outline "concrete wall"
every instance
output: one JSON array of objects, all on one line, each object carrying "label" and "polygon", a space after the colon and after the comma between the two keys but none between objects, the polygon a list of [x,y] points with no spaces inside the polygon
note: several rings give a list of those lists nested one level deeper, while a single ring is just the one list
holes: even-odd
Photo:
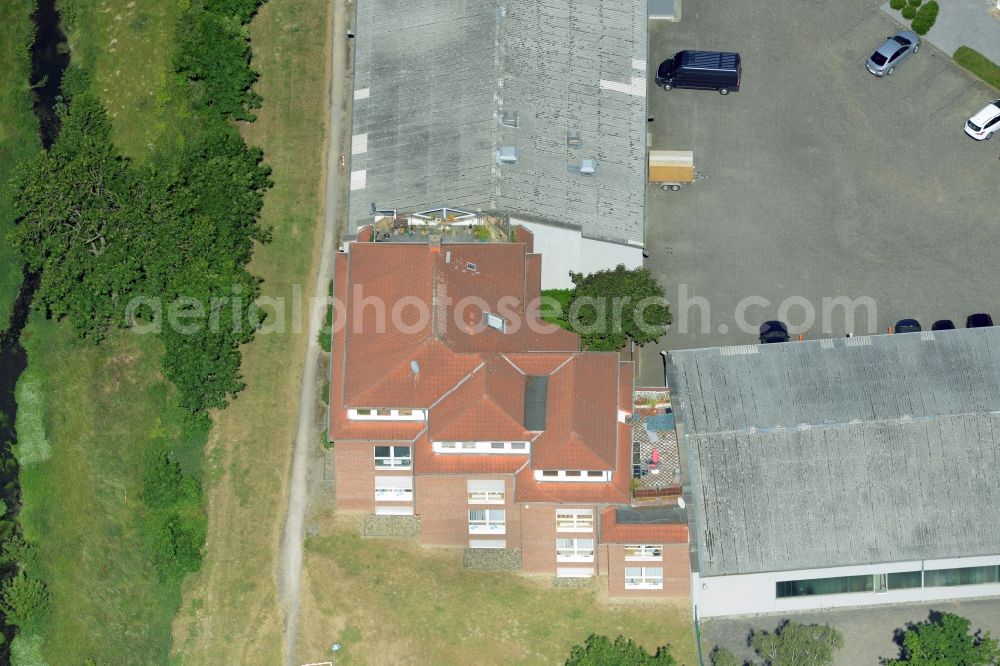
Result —
[{"label": "concrete wall", "polygon": [[1000,595],[1000,584],[993,584],[889,590],[885,592],[865,592],[797,597],[777,599],[776,594],[776,582],[781,581],[925,570],[970,567],[1000,564],[1000,555],[992,556],[904,562],[820,569],[815,569],[726,576],[702,577],[692,573],[692,598],[700,617],[712,617],[860,606],[955,599]]},{"label": "concrete wall", "polygon": [[534,234],[534,252],[542,254],[542,289],[563,288],[573,288],[568,275],[570,271],[588,273],[617,266],[620,262],[631,268],[643,266],[642,249],[630,246],[583,238],[579,230],[514,219],[510,223],[522,225]]}]

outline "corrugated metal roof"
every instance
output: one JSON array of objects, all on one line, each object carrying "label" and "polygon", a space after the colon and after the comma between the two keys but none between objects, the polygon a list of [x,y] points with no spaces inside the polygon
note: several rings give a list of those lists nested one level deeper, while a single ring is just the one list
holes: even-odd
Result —
[{"label": "corrugated metal roof", "polygon": [[[354,96],[353,135],[367,135],[366,152],[351,156],[351,171],[359,174],[350,198],[351,227],[368,217],[372,201],[381,209],[420,211],[447,205],[472,210],[501,210],[515,216],[580,225],[585,235],[618,242],[643,241],[645,122],[646,3],[614,0],[582,0],[569,4],[556,0],[510,0],[501,4],[484,0],[358,0],[354,88],[368,93]],[[497,163],[500,146],[517,148],[517,164]],[[594,159],[600,166],[593,175],[570,171],[584,159]],[[517,127],[507,127],[501,122],[504,110],[517,111]],[[569,146],[567,131],[581,132],[582,149]]]},{"label": "corrugated metal roof", "polygon": [[688,450],[695,509],[693,528],[704,576],[993,554],[1000,553],[1000,533],[980,526],[996,519],[1000,500],[1000,328],[981,329],[766,345],[753,355],[724,354],[718,349],[675,351],[668,371],[674,406]]}]

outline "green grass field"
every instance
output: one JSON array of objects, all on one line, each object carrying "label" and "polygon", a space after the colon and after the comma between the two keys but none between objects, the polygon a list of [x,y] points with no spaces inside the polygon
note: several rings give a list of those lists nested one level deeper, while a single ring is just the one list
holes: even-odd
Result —
[{"label": "green grass field", "polygon": [[142,478],[151,455],[166,448],[199,449],[201,441],[182,441],[183,414],[173,401],[174,389],[159,375],[159,344],[154,336],[115,335],[99,346],[78,343],[67,326],[34,315],[22,338],[29,355],[28,376],[41,386],[44,414],[39,415],[52,453],[48,459],[22,468],[22,526],[26,537],[38,545],[37,571],[48,586],[52,599],[51,612],[41,631],[43,654],[49,664],[83,664],[88,657],[98,664],[165,664],[170,644],[170,621],[180,601],[179,584],[159,581],[148,549],[148,514],[140,499]]},{"label": "green grass field", "polygon": [[[0,184],[6,183],[14,167],[40,150],[37,125],[32,109],[32,100],[29,89],[30,65],[28,49],[33,35],[33,27],[30,21],[31,3],[24,0],[6,0],[0,4]],[[11,210],[4,197],[0,196],[0,332],[7,327],[12,305],[17,295],[21,281],[21,274],[16,256],[5,237],[13,222]]]},{"label": "green grass field", "polygon": [[960,65],[990,85],[1000,90],[1000,65],[994,63],[977,51],[966,46],[961,46],[955,52],[953,56],[954,60]]},{"label": "green grass field", "polygon": [[667,643],[680,664],[695,666],[697,661],[688,601],[609,603],[606,598],[606,578],[598,578],[590,589],[552,589],[549,577],[526,577],[510,572],[467,571],[462,568],[462,548],[426,548],[405,540],[361,538],[353,515],[334,519],[329,513],[313,519],[322,526],[317,536],[306,537],[306,568],[311,574],[304,584],[302,644],[297,652],[303,662],[324,660],[334,639],[344,644],[337,664],[466,664],[474,652],[476,664],[564,664],[572,646],[583,642],[591,633],[630,636],[650,651]]}]

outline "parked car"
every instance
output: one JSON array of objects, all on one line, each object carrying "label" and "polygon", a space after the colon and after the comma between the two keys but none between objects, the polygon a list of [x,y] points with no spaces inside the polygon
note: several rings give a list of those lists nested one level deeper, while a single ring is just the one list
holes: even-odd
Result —
[{"label": "parked car", "polygon": [[918,321],[914,319],[903,319],[896,322],[894,329],[894,333],[909,333],[922,331],[922,327]]},{"label": "parked car", "polygon": [[866,63],[867,70],[876,76],[881,77],[893,74],[894,68],[919,49],[919,38],[916,33],[908,31],[900,31],[895,35],[887,38],[885,42],[870,56]]},{"label": "parked car", "polygon": [[985,327],[989,327],[993,326],[993,321],[991,315],[984,313],[977,313],[968,316],[966,322],[966,328]]},{"label": "parked car", "polygon": [[787,327],[782,321],[772,320],[762,323],[759,330],[761,344],[778,343],[788,342],[790,338]]},{"label": "parked car", "polygon": [[934,322],[931,331],[950,330],[954,330],[956,327],[953,321],[949,319],[942,319]]},{"label": "parked car", "polygon": [[741,83],[741,59],[739,53],[706,51],[685,50],[677,53],[671,58],[662,62],[657,69],[656,83],[666,91],[677,88],[717,90],[720,94],[725,95],[732,91],[739,91]]},{"label": "parked car", "polygon": [[967,122],[964,128],[965,133],[976,140],[987,140],[991,138],[993,134],[1000,130],[1000,98],[989,103],[982,109],[970,118]]}]

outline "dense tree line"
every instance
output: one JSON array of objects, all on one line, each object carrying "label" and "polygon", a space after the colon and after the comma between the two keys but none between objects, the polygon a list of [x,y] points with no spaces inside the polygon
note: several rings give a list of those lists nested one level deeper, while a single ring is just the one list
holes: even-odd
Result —
[{"label": "dense tree line", "polygon": [[[197,116],[180,151],[155,156],[147,165],[136,165],[121,155],[112,142],[112,124],[82,71],[74,70],[65,78],[65,101],[58,110],[63,128],[53,147],[15,173],[10,191],[17,222],[11,237],[26,270],[42,274],[35,304],[52,316],[68,320],[82,338],[98,341],[111,330],[148,322],[172,310],[181,327],[160,318],[157,322],[165,346],[164,373],[180,390],[182,404],[193,413],[224,406],[243,386],[239,379],[240,345],[249,341],[260,322],[248,319],[247,307],[259,294],[259,281],[246,270],[255,242],[265,242],[269,236],[256,222],[269,181],[260,150],[248,148],[230,120],[252,118],[248,110],[257,100],[249,88],[255,77],[249,65],[249,45],[242,20],[249,20],[259,3],[228,0],[188,9],[182,20],[176,62],[177,72],[188,80],[191,105]],[[204,24],[227,30],[225,39],[202,39]],[[217,5],[226,15],[211,11]]]},{"label": "dense tree line", "polygon": [[[127,159],[114,145],[112,124],[85,69],[70,67],[63,80],[60,134],[50,149],[18,167],[3,193],[17,222],[9,235],[26,271],[40,276],[33,307],[70,324],[81,339],[98,343],[115,329],[155,330],[163,341],[162,372],[178,388],[179,401],[190,414],[188,429],[202,437],[210,426],[206,410],[223,407],[242,389],[239,346],[251,340],[261,321],[252,319],[248,307],[259,294],[259,280],[246,269],[256,243],[266,242],[270,236],[257,222],[270,177],[260,150],[246,146],[233,121],[250,121],[261,99],[250,89],[257,76],[251,68],[247,25],[261,3],[257,0],[196,0],[183,12],[176,34],[173,88],[181,91],[181,107],[187,109],[179,150],[160,150],[142,165]],[[166,447],[150,461],[141,496],[148,513],[148,539],[154,564],[161,578],[178,578],[199,568],[207,528],[199,483],[180,469]],[[0,572],[7,574],[0,590],[0,609],[8,623],[24,628],[41,620],[48,605],[45,584],[30,574],[31,549],[18,534],[14,523],[0,515]],[[171,311],[180,326],[164,320]]]}]

